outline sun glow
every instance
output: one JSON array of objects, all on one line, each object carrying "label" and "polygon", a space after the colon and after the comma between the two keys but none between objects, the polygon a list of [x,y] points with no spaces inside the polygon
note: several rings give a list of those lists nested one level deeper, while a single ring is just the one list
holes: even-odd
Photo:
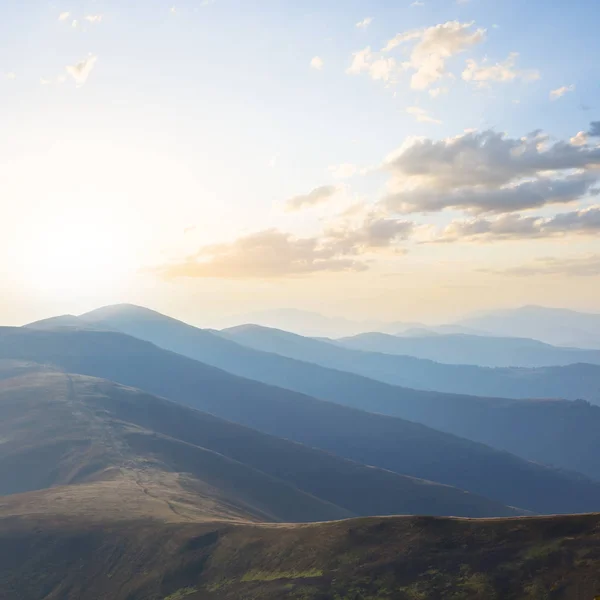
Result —
[{"label": "sun glow", "polygon": [[49,222],[32,227],[27,235],[21,242],[21,248],[17,262],[20,276],[29,285],[45,295],[56,297],[73,296],[92,296],[100,290],[121,286],[128,276],[135,268],[135,260],[126,236],[116,225],[81,215],[66,215]]}]

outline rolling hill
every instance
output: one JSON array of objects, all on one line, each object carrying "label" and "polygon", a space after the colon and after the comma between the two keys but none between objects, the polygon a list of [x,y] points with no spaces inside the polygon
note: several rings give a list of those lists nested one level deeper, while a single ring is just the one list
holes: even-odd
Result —
[{"label": "rolling hill", "polygon": [[506,504],[541,513],[588,512],[600,507],[600,484],[577,475],[556,470],[520,459],[512,455],[404,420],[360,411],[235,376],[120,333],[85,331],[46,331],[18,328],[0,328],[0,357],[55,364],[65,371],[104,378],[160,395],[255,429],[328,451],[358,462],[383,468],[398,473],[455,486]]},{"label": "rolling hill", "polygon": [[579,363],[600,364],[600,351],[575,348],[564,348],[550,345],[533,339],[455,334],[427,336],[396,336],[373,332],[336,340],[336,344],[346,348],[371,352],[410,356],[448,364],[465,365],[474,365],[488,367],[524,367],[531,368],[549,366],[563,366]]},{"label": "rolling hill", "polygon": [[306,525],[272,525],[229,523],[166,522],[156,519],[106,517],[99,523],[75,517],[41,514],[34,518],[14,515],[10,509],[0,509],[0,596],[6,600],[261,600],[365,600],[369,599],[402,600],[454,598],[464,600],[500,599],[505,600],[592,600],[600,591],[600,515],[515,519],[475,520],[414,517],[367,518]]},{"label": "rolling hill", "polygon": [[[147,309],[130,306],[104,308],[94,312],[91,327],[97,329],[122,330],[171,350],[238,375],[289,389],[321,399],[364,410],[407,419],[515,454],[529,460],[579,472],[600,481],[600,439],[594,432],[600,428],[600,408],[580,402],[539,401],[531,402],[413,390],[387,384],[351,373],[322,367],[314,363],[304,362],[242,346],[230,340],[219,339],[213,332],[199,329]],[[59,317],[41,323],[42,328],[64,327],[63,318]],[[76,326],[84,329],[87,321],[80,319]]]},{"label": "rolling hill", "polygon": [[481,396],[490,396],[510,398],[547,398],[584,399],[600,405],[600,365],[576,364],[565,366],[530,369],[518,368],[489,368],[467,365],[449,365],[412,357],[362,351],[341,347],[324,341],[307,338],[279,330],[250,325],[223,330],[222,335],[229,339],[252,348],[318,364],[330,368],[351,372],[390,384],[417,389]]},{"label": "rolling hill", "polygon": [[[358,464],[312,448],[264,434],[106,380],[54,372],[42,372],[0,381],[0,495],[22,494],[42,489],[49,505],[56,504],[56,497],[79,497],[78,506],[83,510],[93,498],[89,491],[109,498],[119,488],[124,494],[166,508],[180,517],[266,521],[320,521],[360,515],[430,513],[468,516],[513,515],[520,513],[500,504],[453,488]],[[20,500],[16,506],[27,505]]]}]

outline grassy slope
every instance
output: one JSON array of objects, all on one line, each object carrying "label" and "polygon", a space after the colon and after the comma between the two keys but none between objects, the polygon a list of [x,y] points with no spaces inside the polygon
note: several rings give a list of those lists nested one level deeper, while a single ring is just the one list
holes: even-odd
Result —
[{"label": "grassy slope", "polygon": [[72,375],[43,373],[0,382],[0,493],[13,494],[52,486],[112,480],[117,476],[127,484],[133,479],[143,488],[156,487],[161,498],[173,480],[185,504],[194,506],[197,497],[202,509],[210,503],[213,516],[219,510],[269,521],[314,521],[360,515],[391,514],[440,514],[470,516],[496,516],[518,514],[499,503],[450,487],[402,476],[388,471],[368,467],[298,444],[264,434],[112,382]]},{"label": "grassy slope", "polygon": [[0,357],[11,357],[55,363],[67,371],[95,376],[140,388],[261,431],[325,450],[356,461],[413,476],[454,486],[491,498],[505,504],[541,513],[593,512],[600,508],[600,483],[528,462],[511,455],[403,420],[358,411],[238,377],[122,334],[84,331],[50,332],[13,328],[0,328]]},{"label": "grassy slope", "polygon": [[600,591],[600,515],[479,521],[415,517],[374,518],[298,526],[168,523],[144,520],[85,523],[77,519],[0,518],[0,596],[6,600],[245,600],[425,600],[433,599],[476,600],[592,600]]}]

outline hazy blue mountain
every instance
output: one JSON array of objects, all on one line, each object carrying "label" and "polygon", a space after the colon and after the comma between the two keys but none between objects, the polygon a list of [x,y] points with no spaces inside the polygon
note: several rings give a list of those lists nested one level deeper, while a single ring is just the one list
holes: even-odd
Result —
[{"label": "hazy blue mountain", "polygon": [[333,453],[358,462],[383,468],[399,473],[455,486],[509,505],[545,513],[594,511],[600,509],[600,484],[578,475],[545,467],[467,440],[400,419],[361,411],[238,377],[132,337],[117,333],[76,330],[46,331],[21,328],[0,328],[0,357],[55,365],[68,372],[100,377],[171,399],[237,423]]},{"label": "hazy blue mountain", "polygon": [[256,311],[233,316],[219,320],[215,325],[219,329],[250,322],[269,327],[279,328],[295,332],[301,335],[316,337],[337,337],[351,335],[372,330],[386,329],[386,323],[372,320],[362,322],[338,317],[330,317],[314,312],[296,309],[283,308],[277,309]]},{"label": "hazy blue mountain", "polygon": [[600,349],[600,314],[578,312],[573,310],[535,306],[525,306],[520,308],[494,311],[471,317],[458,322],[458,325],[480,329],[492,335],[503,335],[524,337],[536,339],[555,345],[596,349]]},{"label": "hazy blue mountain", "polygon": [[413,336],[394,336],[376,332],[372,332],[337,340],[334,342],[343,347],[372,352],[411,356],[448,364],[467,365],[475,365],[489,367],[526,367],[531,368],[547,366],[563,366],[579,363],[600,364],[600,350],[591,350],[553,346],[536,340],[524,338],[492,337],[457,334],[436,334]]},{"label": "hazy blue mountain", "polygon": [[322,365],[326,367],[351,372],[394,385],[418,389],[463,394],[512,398],[551,398],[584,399],[600,404],[600,365],[579,364],[556,367],[543,367],[534,369],[512,368],[490,368],[468,365],[450,365],[413,357],[361,351],[282,331],[251,325],[246,325],[222,331],[223,336],[252,348]]},{"label": "hazy blue mountain", "polygon": [[[87,316],[95,328],[118,329],[179,353],[235,374],[355,408],[408,419],[510,452],[527,459],[581,472],[590,477],[600,479],[600,437],[593,433],[600,429],[600,408],[581,403],[561,402],[526,402],[413,390],[387,384],[351,373],[252,349],[215,336],[214,332],[202,330],[147,309],[131,306],[101,308]],[[85,321],[80,319],[79,327],[84,327]]]}]

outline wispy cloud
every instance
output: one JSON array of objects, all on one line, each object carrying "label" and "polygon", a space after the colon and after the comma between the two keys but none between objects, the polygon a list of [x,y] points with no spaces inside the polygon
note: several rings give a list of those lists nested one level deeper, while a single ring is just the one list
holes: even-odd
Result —
[{"label": "wispy cloud", "polygon": [[292,197],[285,202],[286,209],[289,211],[296,211],[304,208],[318,205],[327,202],[336,195],[339,190],[337,186],[328,185],[324,185],[314,189],[307,194],[299,195]]},{"label": "wispy cloud", "polygon": [[9,80],[15,80],[16,78],[16,74],[13,72],[9,72],[5,73],[5,78]]},{"label": "wispy cloud", "polygon": [[363,19],[363,20],[356,23],[356,27],[359,28],[364,29],[368,27],[373,21],[373,17],[367,17]]},{"label": "wispy cloud", "polygon": [[426,123],[441,124],[441,121],[432,117],[425,109],[416,106],[412,106],[405,109],[407,113],[415,118],[419,122]]},{"label": "wispy cloud", "polygon": [[90,23],[98,23],[102,21],[103,19],[103,15],[99,14],[91,14],[85,16],[84,19],[85,20]]},{"label": "wispy cloud", "polygon": [[74,79],[78,86],[83,86],[88,79],[97,61],[97,56],[93,55],[88,56],[88,57],[72,66],[67,66],[66,69],[69,75]]},{"label": "wispy cloud", "polygon": [[490,64],[486,61],[479,63],[474,60],[467,60],[467,66],[463,72],[462,77],[465,81],[472,82],[482,85],[486,85],[492,82],[501,83],[511,82],[516,80],[520,80],[528,82],[536,80],[540,78],[540,74],[538,70],[534,69],[521,70],[516,68],[516,62],[518,58],[518,53],[512,53],[502,62]]},{"label": "wispy cloud", "polygon": [[310,64],[311,68],[318,70],[322,70],[324,66],[324,62],[322,58],[318,56],[314,56],[311,60]]},{"label": "wispy cloud", "polygon": [[556,258],[558,257],[547,257],[541,258],[527,265],[507,269],[495,270],[486,270],[486,272],[500,275],[524,277],[538,276],[559,275],[570,277],[594,277],[600,275],[600,255],[594,254],[580,257]]},{"label": "wispy cloud", "polygon": [[549,94],[550,100],[556,100],[560,98],[566,94],[575,90],[575,85],[571,85],[567,86],[563,86],[551,91]]},{"label": "wispy cloud", "polygon": [[64,21],[68,20],[71,14],[70,12],[66,11],[61,13],[60,14],[58,18],[59,21]]}]

